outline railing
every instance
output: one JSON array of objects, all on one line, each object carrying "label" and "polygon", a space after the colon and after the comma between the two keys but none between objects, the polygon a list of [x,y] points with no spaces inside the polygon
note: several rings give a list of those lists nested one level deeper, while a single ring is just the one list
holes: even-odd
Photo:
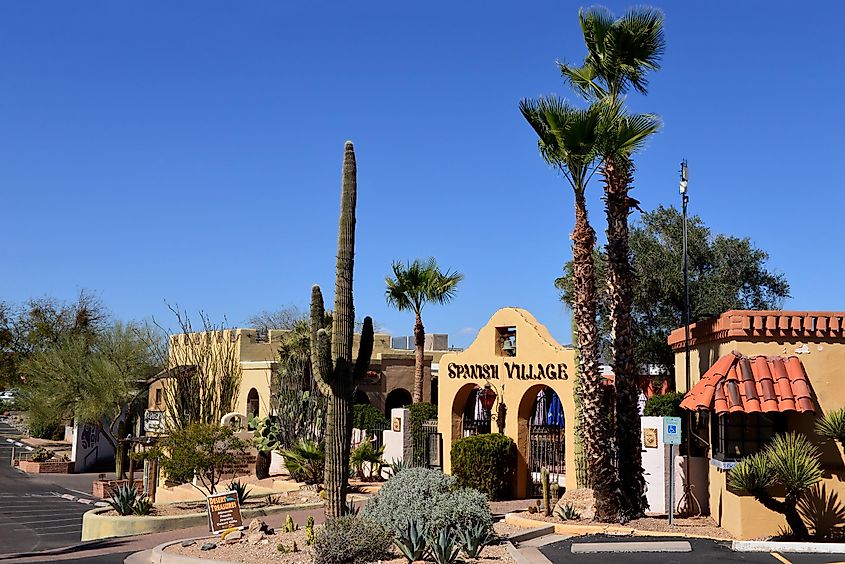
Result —
[{"label": "railing", "polygon": [[463,429],[462,436],[466,437],[474,435],[491,433],[491,421],[489,418],[485,419],[477,419],[463,418]]},{"label": "railing", "polygon": [[429,420],[422,424],[419,432],[413,436],[413,456],[412,458],[414,466],[442,469],[443,464],[442,459],[443,443],[442,438],[442,434],[437,431],[437,420]]}]

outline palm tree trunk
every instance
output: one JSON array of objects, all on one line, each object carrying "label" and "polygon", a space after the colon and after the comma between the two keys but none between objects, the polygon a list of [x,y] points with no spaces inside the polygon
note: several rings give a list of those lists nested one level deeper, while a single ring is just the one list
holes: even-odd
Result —
[{"label": "palm tree trunk", "polygon": [[573,234],[573,266],[575,282],[575,319],[578,336],[578,355],[581,410],[583,434],[582,438],[595,498],[595,519],[606,522],[617,520],[619,509],[619,479],[615,468],[609,415],[603,405],[601,379],[598,362],[598,336],[596,316],[596,290],[594,256],[595,232],[588,222],[586,204],[583,192],[576,192],[576,219]]},{"label": "palm tree trunk", "polygon": [[415,370],[414,374],[413,403],[419,403],[423,401],[424,369],[424,355],[425,333],[424,327],[419,313],[417,313],[414,329],[415,345]]},{"label": "palm tree trunk", "polygon": [[602,169],[605,181],[607,223],[607,248],[608,266],[607,273],[615,390],[616,436],[619,475],[626,478],[622,481],[623,497],[622,520],[634,519],[644,515],[647,505],[642,465],[640,419],[638,404],[638,372],[634,356],[634,346],[632,308],[634,288],[634,276],[631,265],[628,222],[630,205],[628,193],[631,185],[633,164],[627,159],[607,159]]}]

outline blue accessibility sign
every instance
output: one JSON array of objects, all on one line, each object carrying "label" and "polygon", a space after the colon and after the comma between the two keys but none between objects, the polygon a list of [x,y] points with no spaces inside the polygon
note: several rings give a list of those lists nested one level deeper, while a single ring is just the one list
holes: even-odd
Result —
[{"label": "blue accessibility sign", "polygon": [[679,445],[681,442],[681,417],[663,417],[663,443],[669,445]]}]

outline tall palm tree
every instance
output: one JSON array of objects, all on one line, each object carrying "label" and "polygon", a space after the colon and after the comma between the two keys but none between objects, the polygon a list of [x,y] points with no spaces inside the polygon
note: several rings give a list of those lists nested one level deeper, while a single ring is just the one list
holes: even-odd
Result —
[{"label": "tall palm tree", "polygon": [[665,47],[662,12],[649,8],[632,8],[617,20],[606,8],[591,8],[580,12],[579,18],[588,53],[582,66],[578,67],[560,64],[562,75],[587,101],[604,103],[615,117],[608,124],[600,150],[602,157],[601,173],[604,179],[607,221],[608,286],[616,394],[616,432],[619,474],[626,477],[623,483],[625,498],[622,514],[623,520],[639,517],[644,514],[647,505],[641,455],[640,420],[638,408],[638,372],[634,357],[632,308],[634,277],[630,262],[628,215],[639,204],[629,196],[634,168],[631,155],[642,146],[647,138],[660,128],[656,116],[646,115],[627,116],[623,107],[623,97],[631,88],[643,94],[647,92],[647,72],[657,70]]},{"label": "tall palm tree", "polygon": [[444,304],[450,302],[457,290],[457,286],[463,278],[463,274],[449,271],[442,272],[432,257],[426,260],[417,259],[407,265],[397,261],[392,264],[393,277],[386,277],[386,298],[388,303],[400,311],[412,311],[415,315],[414,335],[415,341],[415,364],[413,402],[418,404],[423,398],[423,375],[425,331],[421,316],[422,309],[426,303]]},{"label": "tall palm tree", "polygon": [[614,521],[619,513],[621,491],[618,475],[614,466],[615,457],[609,415],[603,402],[599,362],[599,346],[596,313],[596,288],[594,254],[596,235],[588,220],[585,193],[589,178],[596,169],[598,153],[607,117],[604,104],[593,104],[589,109],[576,109],[557,97],[543,97],[537,100],[521,100],[520,111],[539,137],[539,150],[545,161],[562,172],[574,191],[575,199],[575,225],[571,236],[572,242],[575,301],[574,314],[578,340],[579,388],[584,447],[595,496],[595,517],[601,521]]}]

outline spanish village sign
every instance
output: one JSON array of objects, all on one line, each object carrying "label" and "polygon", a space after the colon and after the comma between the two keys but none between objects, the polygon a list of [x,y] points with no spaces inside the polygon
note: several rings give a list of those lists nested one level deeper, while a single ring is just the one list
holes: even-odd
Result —
[{"label": "spanish village sign", "polygon": [[[526,380],[568,380],[567,365],[564,363],[518,363],[505,361],[501,363],[504,368],[501,372],[507,379]],[[479,379],[500,379],[500,364],[467,364],[449,363],[447,367],[448,378]]]}]

